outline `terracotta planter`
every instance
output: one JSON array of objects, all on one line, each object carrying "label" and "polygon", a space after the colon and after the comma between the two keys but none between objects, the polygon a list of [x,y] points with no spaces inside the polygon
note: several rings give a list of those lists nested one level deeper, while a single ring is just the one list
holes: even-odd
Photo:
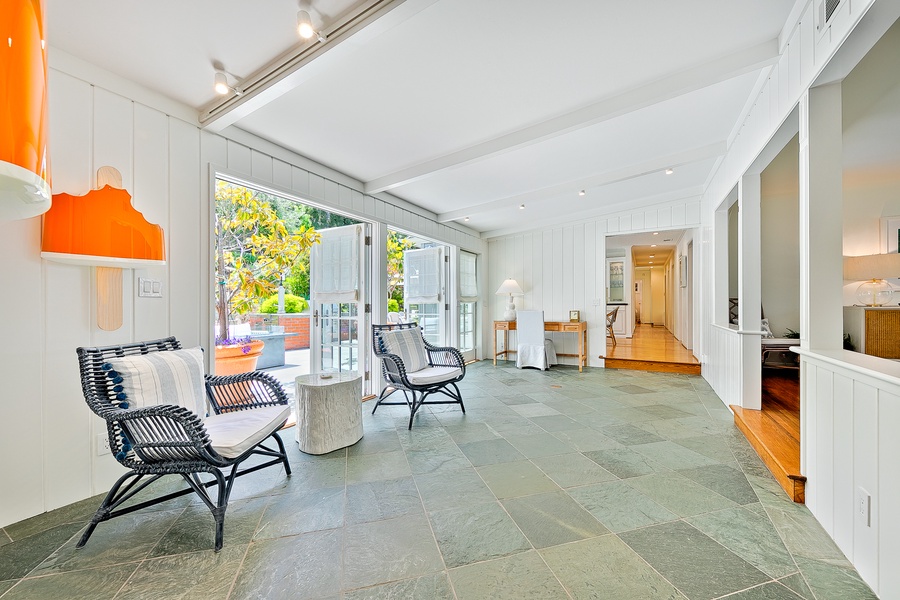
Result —
[{"label": "terracotta planter", "polygon": [[253,371],[256,369],[257,361],[261,353],[264,346],[264,342],[260,340],[252,340],[249,343],[215,347],[215,375],[230,375]]}]

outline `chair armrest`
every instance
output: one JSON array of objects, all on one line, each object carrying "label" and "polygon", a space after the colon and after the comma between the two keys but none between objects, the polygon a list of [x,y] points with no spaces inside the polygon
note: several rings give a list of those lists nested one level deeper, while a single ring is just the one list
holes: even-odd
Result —
[{"label": "chair armrest", "polygon": [[398,355],[387,353],[382,353],[378,355],[381,359],[385,374],[391,381],[398,383],[402,381],[406,382],[406,369],[404,364]]},{"label": "chair armrest", "polygon": [[229,464],[212,450],[209,437],[200,417],[188,409],[175,405],[156,405],[147,407],[112,411],[106,417],[111,450],[116,459],[128,468],[138,469],[143,465],[171,462],[198,461],[224,466]]},{"label": "chair armrest", "polygon": [[460,351],[453,347],[439,347],[426,343],[426,350],[429,356],[429,361],[432,366],[443,366],[460,368],[465,372],[465,363]]},{"label": "chair armrest", "polygon": [[285,391],[274,377],[257,371],[233,375],[221,376],[206,375],[207,396],[215,414],[244,410],[277,405],[287,405],[289,401]]}]

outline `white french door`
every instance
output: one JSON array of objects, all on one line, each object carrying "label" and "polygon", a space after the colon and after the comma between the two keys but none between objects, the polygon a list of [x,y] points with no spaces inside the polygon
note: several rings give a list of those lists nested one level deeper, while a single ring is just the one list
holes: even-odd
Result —
[{"label": "white french door", "polygon": [[447,293],[448,283],[448,249],[442,245],[404,251],[404,303],[409,318],[416,321],[422,329],[425,340],[436,346],[447,346],[447,339],[449,302]]},{"label": "white french door", "polygon": [[368,225],[358,224],[320,230],[321,241],[313,246],[310,257],[311,361],[312,372],[358,372],[364,379],[364,392],[368,394],[369,380],[368,339],[369,315],[365,308],[369,305],[366,266],[369,260],[366,242]]}]

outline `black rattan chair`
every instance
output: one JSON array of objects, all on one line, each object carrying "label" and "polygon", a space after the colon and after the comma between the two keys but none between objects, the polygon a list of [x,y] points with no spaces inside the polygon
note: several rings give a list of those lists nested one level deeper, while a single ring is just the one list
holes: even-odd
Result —
[{"label": "black rattan chair", "polygon": [[[213,414],[208,420],[186,408],[171,403],[139,408],[123,408],[104,365],[112,358],[179,350],[181,345],[173,336],[165,339],[124,345],[77,349],[84,396],[91,410],[106,421],[110,447],[117,460],[129,470],[111,488],[76,547],[82,548],[100,522],[195,492],[211,512],[215,521],[215,550],[219,551],[223,544],[224,516],[235,478],[270,466],[282,464],[287,474],[291,473],[284,446],[277,432],[285,421],[281,417],[289,402],[285,392],[274,378],[257,371],[229,376],[205,376],[206,397]],[[215,419],[237,420],[224,415],[238,411],[258,411],[240,416],[245,422],[259,420],[265,415],[259,409],[269,407],[268,423],[258,431],[259,443],[251,437],[246,450],[237,447],[238,456],[223,456],[214,446],[221,448],[213,423]],[[124,504],[153,483],[168,474],[179,474],[189,487],[129,505]],[[254,455],[271,458],[239,470],[240,465]],[[275,443],[278,449],[264,445],[267,440]],[[213,477],[207,481],[200,479],[205,472]],[[207,490],[216,485],[215,498]]]},{"label": "black rattan chair", "polygon": [[[408,405],[410,412],[409,429],[411,429],[416,411],[424,404],[459,404],[463,413],[465,412],[462,396],[456,383],[464,378],[466,369],[462,355],[456,348],[433,346],[422,338],[428,360],[428,367],[410,373],[401,356],[390,352],[385,342],[384,333],[397,330],[414,329],[421,331],[416,323],[401,323],[403,324],[373,325],[373,346],[376,356],[382,359],[382,372],[386,385],[375,404],[372,413],[381,405]],[[386,402],[385,399],[396,391],[403,391],[405,402]],[[431,394],[441,393],[452,400],[426,400]]]}]

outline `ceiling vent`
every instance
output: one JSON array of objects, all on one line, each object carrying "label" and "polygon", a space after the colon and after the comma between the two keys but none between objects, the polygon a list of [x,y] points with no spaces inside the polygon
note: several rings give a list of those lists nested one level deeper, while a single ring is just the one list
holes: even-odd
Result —
[{"label": "ceiling vent", "polygon": [[817,4],[817,10],[816,14],[817,18],[817,28],[820,32],[824,31],[834,15],[837,9],[845,0],[819,0]]}]

